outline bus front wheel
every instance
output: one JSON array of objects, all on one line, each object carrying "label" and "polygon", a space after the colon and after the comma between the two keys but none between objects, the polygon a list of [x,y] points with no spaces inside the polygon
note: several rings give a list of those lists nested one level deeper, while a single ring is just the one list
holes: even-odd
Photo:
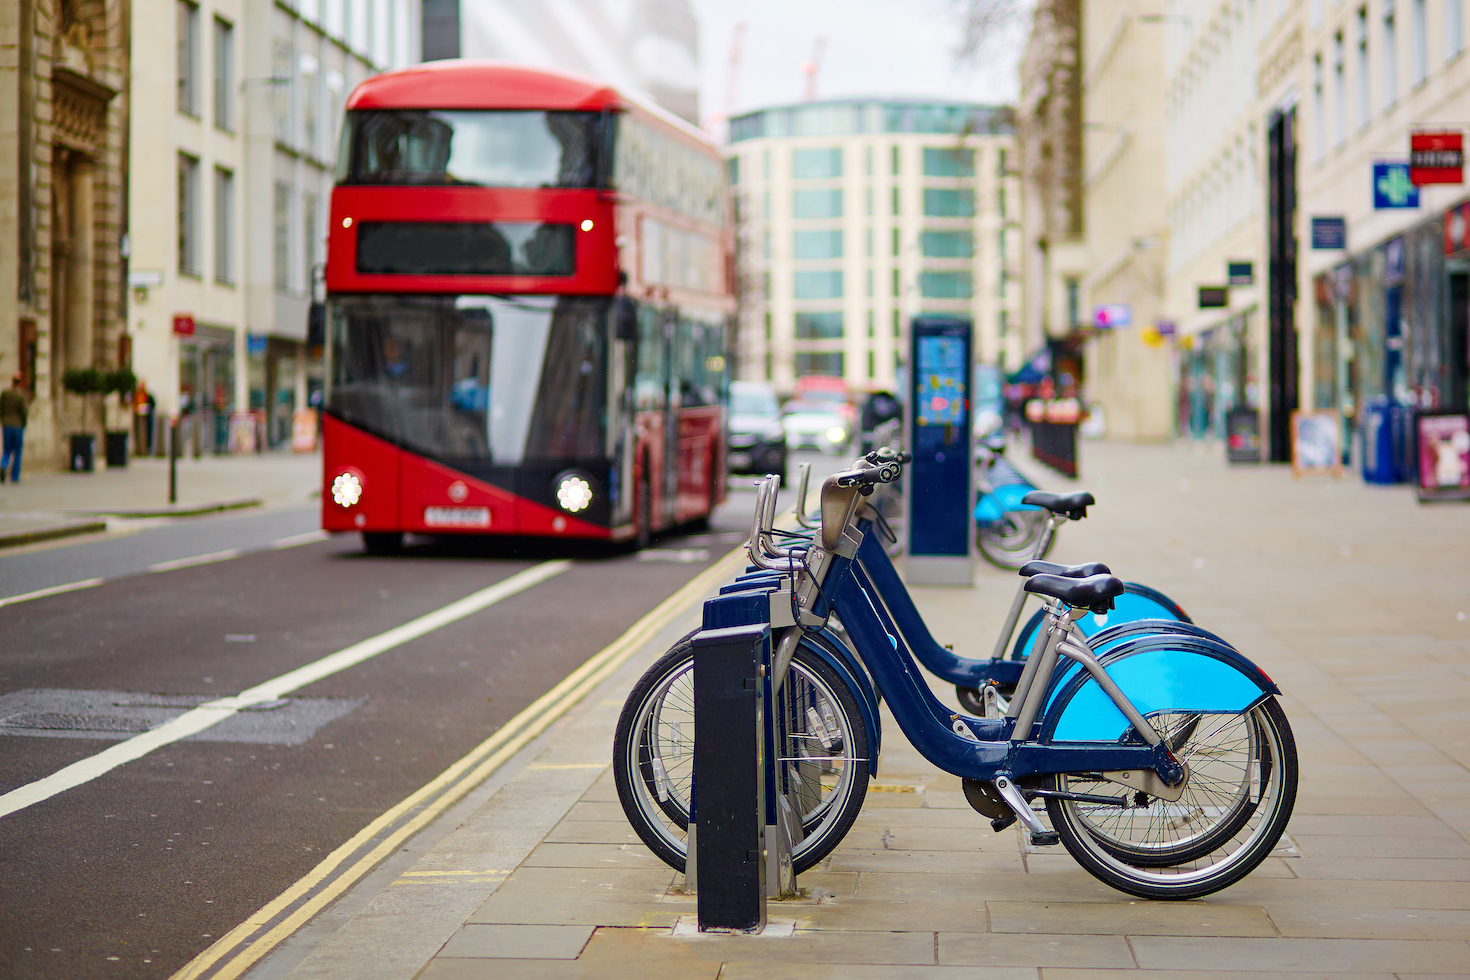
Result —
[{"label": "bus front wheel", "polygon": [[402,532],[373,532],[365,531],[361,533],[365,552],[372,555],[390,555],[399,553],[402,549],[403,537]]}]

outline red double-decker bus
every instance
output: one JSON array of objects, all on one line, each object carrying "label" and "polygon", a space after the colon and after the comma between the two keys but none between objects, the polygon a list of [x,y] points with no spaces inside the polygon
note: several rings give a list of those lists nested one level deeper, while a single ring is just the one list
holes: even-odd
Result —
[{"label": "red double-decker bus", "polygon": [[357,86],[348,101],[330,217],[326,305],[323,529],[361,532],[369,551],[394,551],[406,532],[545,536],[644,542],[653,532],[705,518],[725,494],[724,434],[728,331],[735,308],[728,186],[718,149],[699,132],[671,115],[606,85],[572,75],[501,63],[444,60],[382,75]]}]

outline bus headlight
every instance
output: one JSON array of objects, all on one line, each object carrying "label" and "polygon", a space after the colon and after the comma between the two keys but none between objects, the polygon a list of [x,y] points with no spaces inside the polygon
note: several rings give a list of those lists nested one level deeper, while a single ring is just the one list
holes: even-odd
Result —
[{"label": "bus headlight", "polygon": [[331,487],[331,495],[335,503],[344,508],[351,508],[360,500],[362,493],[362,484],[360,478],[352,472],[343,472],[336,476]]},{"label": "bus headlight", "polygon": [[827,429],[826,436],[829,441],[835,444],[839,444],[845,441],[847,436],[846,431],[841,427],[835,426]]},{"label": "bus headlight", "polygon": [[586,509],[592,503],[594,492],[590,479],[581,473],[567,472],[560,475],[556,480],[556,497],[560,507],[570,513],[577,513]]}]

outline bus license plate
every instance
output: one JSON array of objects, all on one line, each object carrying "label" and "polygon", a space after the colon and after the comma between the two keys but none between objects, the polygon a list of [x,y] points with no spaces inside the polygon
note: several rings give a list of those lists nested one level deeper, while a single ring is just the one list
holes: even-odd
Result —
[{"label": "bus license plate", "polygon": [[491,516],[489,507],[426,507],[424,514],[424,523],[431,527],[475,527],[482,528],[489,527],[491,523]]}]

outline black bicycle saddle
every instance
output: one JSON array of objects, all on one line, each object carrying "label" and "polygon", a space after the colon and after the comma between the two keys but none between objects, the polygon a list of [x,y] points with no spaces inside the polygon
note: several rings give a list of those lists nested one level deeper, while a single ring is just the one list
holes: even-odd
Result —
[{"label": "black bicycle saddle", "polygon": [[1038,560],[1033,560],[1020,567],[1019,575],[1029,578],[1039,574],[1057,575],[1068,578],[1084,578],[1101,574],[1112,574],[1109,566],[1100,562],[1092,562],[1070,566]]},{"label": "black bicycle saddle", "polygon": [[1022,503],[1039,507],[1072,520],[1079,520],[1085,517],[1087,507],[1096,503],[1093,495],[1088,492],[1077,492],[1065,495],[1032,489],[1022,499]]},{"label": "black bicycle saddle", "polygon": [[1113,608],[1113,599],[1125,591],[1125,584],[1115,576],[1101,574],[1079,579],[1068,578],[1059,575],[1041,574],[1030,578],[1024,585],[1025,592],[1056,598],[1070,607],[1085,607],[1095,613],[1105,613]]}]

